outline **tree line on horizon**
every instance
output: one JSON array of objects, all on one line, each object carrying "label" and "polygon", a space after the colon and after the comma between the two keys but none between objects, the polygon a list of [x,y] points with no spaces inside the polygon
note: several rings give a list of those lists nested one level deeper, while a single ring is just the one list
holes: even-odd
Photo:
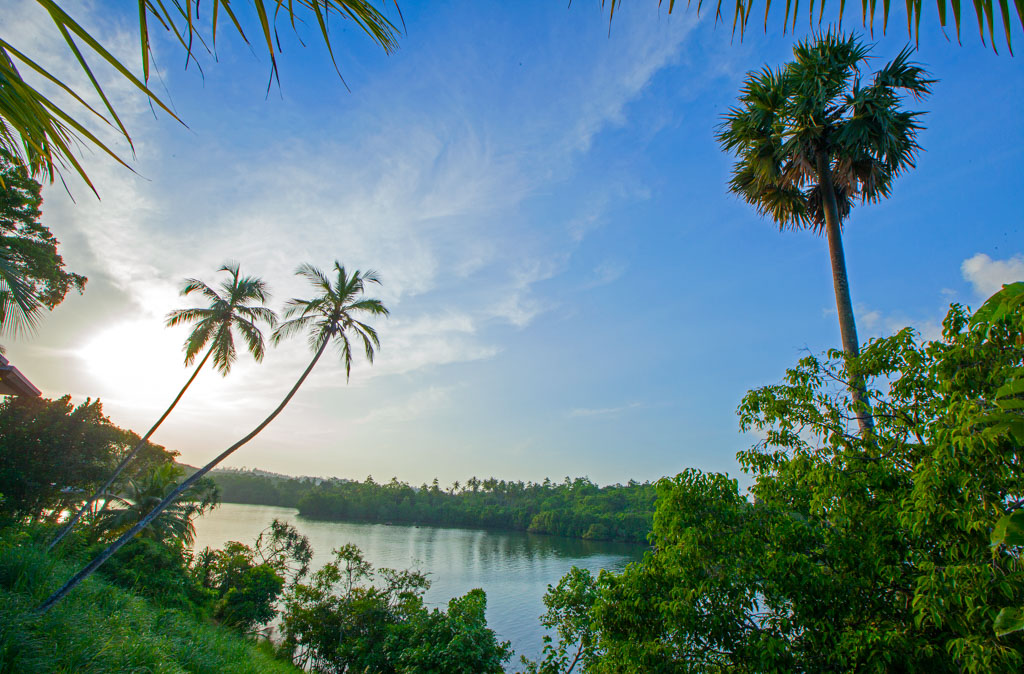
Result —
[{"label": "tree line on horizon", "polygon": [[385,483],[377,483],[370,477],[361,482],[352,480],[273,477],[246,471],[227,470],[211,474],[224,502],[295,507],[303,517],[321,520],[412,524],[509,530],[593,540],[644,543],[651,530],[655,498],[654,483],[633,481],[601,487],[584,477],[573,479],[567,477],[560,483],[546,479],[541,483],[470,477],[464,484],[457,481],[443,489],[437,480],[414,487],[395,478]]}]

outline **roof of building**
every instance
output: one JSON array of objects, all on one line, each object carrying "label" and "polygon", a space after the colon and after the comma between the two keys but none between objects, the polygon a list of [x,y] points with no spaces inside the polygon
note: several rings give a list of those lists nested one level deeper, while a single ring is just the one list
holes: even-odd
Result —
[{"label": "roof of building", "polygon": [[0,395],[16,395],[37,396],[41,396],[41,391],[30,382],[17,368],[10,364],[6,358],[0,355]]}]

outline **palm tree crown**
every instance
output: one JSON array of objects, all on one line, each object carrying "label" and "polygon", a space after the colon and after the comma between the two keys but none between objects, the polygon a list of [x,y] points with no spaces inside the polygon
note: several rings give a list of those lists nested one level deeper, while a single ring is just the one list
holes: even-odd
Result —
[{"label": "palm tree crown", "polygon": [[865,85],[859,68],[867,61],[869,49],[855,37],[829,33],[794,46],[795,61],[773,71],[769,67],[747,77],[737,106],[732,108],[719,128],[718,139],[724,148],[738,155],[729,189],[778,223],[780,228],[809,229],[821,233],[826,225],[826,199],[821,182],[830,176],[840,221],[846,220],[856,199],[872,203],[889,196],[894,178],[915,165],[919,113],[900,110],[902,92],[918,98],[928,94],[934,80],[926,79],[923,69],[909,60],[912,51],[908,46]]},{"label": "palm tree crown", "polygon": [[375,329],[355,318],[356,314],[381,315],[386,317],[389,313],[380,300],[362,297],[366,283],[380,284],[380,280],[374,271],[361,272],[357,270],[349,274],[337,260],[333,267],[334,279],[330,278],[323,272],[312,265],[306,264],[300,266],[296,273],[309,281],[321,293],[312,299],[290,299],[284,316],[288,319],[277,328],[272,338],[276,344],[286,337],[301,332],[308,332],[310,348],[318,353],[330,339],[335,341],[345,366],[347,379],[350,375],[352,359],[352,346],[349,336],[350,332],[362,343],[367,361],[373,362],[375,348],[379,348],[379,340]]},{"label": "palm tree crown", "polygon": [[[168,328],[189,322],[195,324],[184,345],[186,365],[191,365],[199,353],[210,343],[215,368],[225,376],[238,356],[234,342],[233,329],[237,330],[244,340],[247,349],[258,362],[265,356],[265,342],[257,323],[264,322],[273,327],[278,319],[274,311],[262,305],[270,298],[265,282],[256,277],[240,275],[238,263],[228,262],[218,270],[230,273],[230,279],[219,284],[220,292],[199,279],[186,279],[180,292],[184,297],[196,292],[210,301],[209,306],[175,310],[169,313],[166,322]],[[253,306],[256,301],[260,306]]]}]

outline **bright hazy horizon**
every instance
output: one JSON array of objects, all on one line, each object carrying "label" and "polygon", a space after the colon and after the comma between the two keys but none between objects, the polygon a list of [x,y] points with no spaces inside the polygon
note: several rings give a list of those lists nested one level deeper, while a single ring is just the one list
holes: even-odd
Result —
[{"label": "bright hazy horizon", "polygon": [[[788,62],[794,35],[782,35],[774,6],[767,36],[754,18],[744,39],[680,6],[670,17],[654,3],[625,2],[611,27],[597,3],[402,2],[406,33],[390,57],[350,27],[334,32],[344,87],[315,38],[304,49],[285,31],[280,83],[267,87],[270,66],[225,31],[215,59],[184,69],[180,52],[159,35],[154,84],[188,126],[180,125],[119,84],[111,89],[136,146],[117,145],[135,174],[92,151],[85,162],[102,199],[74,180],[44,188],[43,222],[58,236],[68,269],[90,277],[84,296],[69,295],[30,338],[7,339],[7,357],[49,397],[100,398],[114,423],[144,433],[189,376],[180,352],[187,330],[163,328],[166,312],[198,301],[177,296],[184,277],[218,282],[217,267],[231,259],[272,286],[274,308],[308,291],[292,273],[300,263],[378,270],[384,285],[370,289],[392,312],[380,322],[381,349],[373,367],[358,358],[349,383],[337,358],[328,353],[282,416],[225,464],[288,474],[449,483],[472,476],[530,480],[586,475],[601,484],[658,478],[691,467],[740,475],[734,454],[757,440],[739,433],[734,410],[747,389],[776,382],[801,355],[840,346],[826,242],[807,232],[783,232],[727,191],[732,161],[713,137],[748,71]],[[992,53],[965,23],[962,47],[922,20],[919,60],[937,80],[932,97],[906,107],[925,111],[918,167],[897,180],[890,200],[856,208],[846,225],[845,248],[861,341],[910,326],[933,338],[950,302],[976,306],[1002,283],[1024,279],[1020,166],[1024,157],[1024,62]],[[243,355],[228,378],[207,370],[153,439],[200,466],[256,425],[283,397],[311,356],[303,338],[270,350],[262,366]],[[20,49],[51,57],[43,64],[81,80],[35,1],[15,0],[0,19]],[[133,11],[99,0],[68,3],[68,10],[133,66],[139,62]],[[874,65],[891,60],[907,41],[899,6],[885,38],[875,34]]]}]

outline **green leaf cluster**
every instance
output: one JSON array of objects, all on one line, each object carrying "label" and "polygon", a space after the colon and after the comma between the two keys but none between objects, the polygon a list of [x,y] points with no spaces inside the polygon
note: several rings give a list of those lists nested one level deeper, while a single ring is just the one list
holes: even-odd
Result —
[{"label": "green leaf cluster", "polygon": [[449,602],[447,611],[426,609],[422,596],[430,585],[425,575],[417,571],[400,571],[383,568],[375,570],[355,545],[349,544],[335,550],[333,560],[312,575],[310,582],[295,584],[286,599],[282,625],[284,640],[283,646],[295,663],[305,669],[324,672],[352,672],[357,671],[418,673],[449,672],[455,674],[500,673],[511,654],[508,642],[499,642],[485,622],[486,597],[482,590],[476,589]]},{"label": "green leaf cluster", "polygon": [[[68,600],[42,616],[33,610],[38,601],[75,569],[77,560],[66,546],[55,554],[32,542],[28,529],[0,530],[0,672],[74,672],[78,674],[106,674],[114,672],[179,672],[239,674],[265,674],[301,671],[232,629],[214,623],[181,600],[189,600],[188,572],[181,564],[181,553],[151,540],[138,539],[122,550],[124,557],[116,556],[110,563],[124,562],[117,576],[99,574],[87,580]],[[206,599],[201,591],[192,598]]]},{"label": "green leaf cluster", "polygon": [[192,565],[192,575],[201,585],[216,594],[214,617],[221,622],[249,632],[269,623],[278,615],[276,604],[287,584],[294,586],[307,574],[313,551],[308,538],[300,534],[294,526],[275,519],[270,526],[258,536],[253,546],[231,540],[220,550],[205,549],[196,555]]},{"label": "green leaf cluster", "polygon": [[903,97],[909,95],[918,99],[930,93],[931,83],[921,66],[909,60],[913,49],[908,47],[872,75],[862,72],[871,51],[856,35],[843,35],[831,31],[797,43],[793,48],[794,60],[775,70],[768,68],[747,75],[738,104],[727,113],[716,137],[724,149],[738,156],[729,189],[756,207],[761,215],[772,218],[781,228],[824,230],[833,194],[839,222],[846,220],[856,201],[876,202],[889,196],[894,179],[913,166],[919,147],[916,141],[920,112],[902,110]]},{"label": "green leaf cluster", "polygon": [[[139,438],[134,433],[118,428],[105,416],[99,401],[89,400],[74,406],[69,395],[53,400],[12,395],[0,401],[0,490],[5,497],[0,510],[18,520],[51,520],[59,516],[63,510],[76,504],[99,485],[122,456],[138,444]],[[144,476],[158,466],[168,464],[176,454],[147,442],[128,476],[134,478]]]}]

